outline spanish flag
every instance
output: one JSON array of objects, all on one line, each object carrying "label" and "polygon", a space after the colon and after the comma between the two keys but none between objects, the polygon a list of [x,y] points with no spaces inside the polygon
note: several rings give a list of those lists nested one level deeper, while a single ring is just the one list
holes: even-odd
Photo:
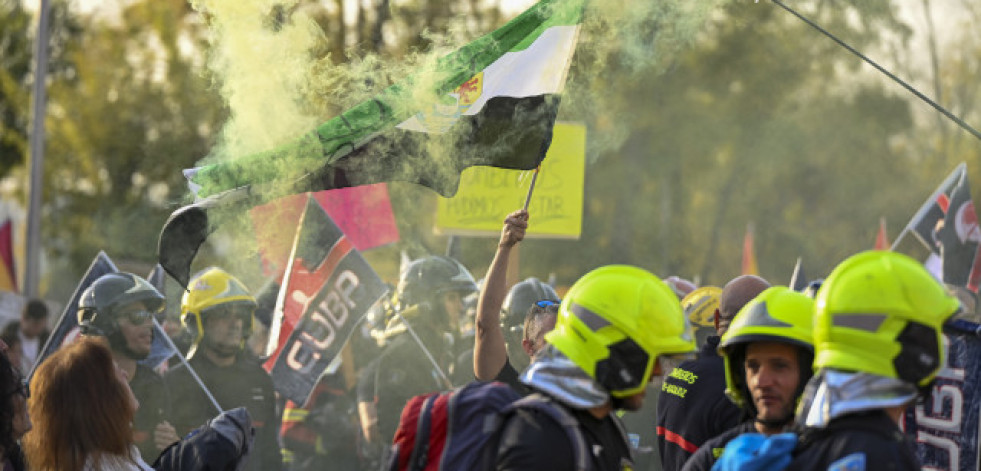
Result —
[{"label": "spanish flag", "polygon": [[12,223],[10,219],[6,219],[0,226],[0,263],[0,291],[18,292],[16,273],[13,250],[13,240]]}]

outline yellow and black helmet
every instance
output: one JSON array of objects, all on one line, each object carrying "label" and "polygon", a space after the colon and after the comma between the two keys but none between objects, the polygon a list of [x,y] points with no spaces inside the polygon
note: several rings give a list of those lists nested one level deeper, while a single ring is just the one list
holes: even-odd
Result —
[{"label": "yellow and black helmet", "polygon": [[959,302],[917,261],[905,255],[888,251],[867,251],[849,257],[833,270],[817,293],[814,338],[816,352],[815,369],[830,368],[847,371],[863,372],[899,379],[921,387],[930,385],[944,364],[945,352],[942,336],[942,324],[959,310]]},{"label": "yellow and black helmet", "polygon": [[714,314],[719,305],[719,300],[722,292],[721,288],[714,286],[703,286],[692,291],[681,300],[683,311],[689,321],[693,326],[706,327],[714,327]]},{"label": "yellow and black helmet", "polygon": [[555,328],[544,337],[548,341],[602,386],[615,398],[622,398],[641,392],[649,382],[657,356],[691,352],[695,348],[689,323],[683,314],[678,298],[664,282],[654,275],[637,267],[621,265],[610,265],[593,270],[582,277],[571,287],[561,304]]},{"label": "yellow and black helmet", "polygon": [[204,336],[203,319],[211,315],[216,314],[225,310],[241,306],[247,309],[236,311],[248,314],[243,314],[243,338],[247,338],[251,334],[253,326],[253,316],[256,305],[256,300],[249,292],[243,283],[227,272],[217,267],[209,267],[193,277],[189,284],[189,288],[183,295],[181,305],[181,319],[183,324],[194,337],[192,345],[197,346]]}]

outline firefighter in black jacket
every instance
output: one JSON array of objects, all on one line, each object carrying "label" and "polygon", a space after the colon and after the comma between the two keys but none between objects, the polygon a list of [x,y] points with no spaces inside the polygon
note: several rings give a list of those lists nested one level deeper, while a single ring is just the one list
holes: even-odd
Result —
[{"label": "firefighter in black jacket", "polygon": [[[203,271],[192,279],[182,299],[182,321],[195,338],[188,356],[188,362],[223,409],[228,410],[238,407],[246,407],[255,428],[255,443],[246,470],[273,471],[283,469],[278,437],[280,418],[277,412],[272,380],[256,359],[245,350],[245,341],[251,333],[256,301],[240,281],[220,268],[212,267]],[[182,436],[204,424],[218,413],[215,407],[184,365],[180,365],[169,372],[166,378],[173,402],[173,425]]]},{"label": "firefighter in black jacket", "polygon": [[814,324],[815,366],[817,371],[806,387],[796,419],[797,434],[780,434],[761,440],[758,435],[746,434],[731,441],[717,464],[720,470],[780,469],[795,470],[894,470],[911,471],[921,469],[910,440],[903,433],[899,425],[907,407],[920,396],[927,394],[946,358],[941,325],[959,309],[959,302],[944,289],[920,263],[906,255],[885,251],[868,251],[848,258],[834,269],[817,293]]},{"label": "firefighter in black jacket", "polygon": [[630,444],[614,410],[636,410],[642,407],[647,384],[658,371],[661,357],[690,352],[695,348],[689,325],[683,315],[678,299],[665,283],[652,274],[634,266],[613,265],[596,269],[580,278],[570,289],[561,305],[555,328],[545,336],[547,345],[523,374],[522,381],[547,400],[566,411],[573,418],[582,438],[574,444],[557,420],[536,411],[518,411],[503,423],[494,469],[498,471],[583,469],[576,457],[591,460],[593,470],[634,470]]},{"label": "firefighter in black jacket", "polygon": [[717,336],[709,336],[699,352],[697,358],[679,365],[666,375],[658,399],[658,408],[656,428],[656,441],[663,471],[678,471],[699,447],[707,440],[737,425],[742,417],[742,411],[725,397],[724,392],[726,386],[723,361],[717,353],[720,336],[726,332],[731,321],[743,306],[769,287],[769,283],[757,276],[745,275],[735,278],[725,285],[719,300],[719,305],[714,314]]},{"label": "firefighter in black jacket", "polygon": [[942,334],[942,324],[959,310],[959,303],[919,262],[905,255],[887,251],[869,251],[850,257],[833,270],[818,293],[816,300],[815,338],[817,375],[808,384],[796,421],[805,428],[789,470],[863,469],[920,470],[912,445],[898,425],[906,409],[918,396],[928,395],[937,374],[945,363],[945,349]]},{"label": "firefighter in black jacket", "polygon": [[812,341],[813,299],[785,287],[771,287],[745,306],[736,316],[726,334],[722,337],[719,352],[725,360],[726,394],[750,419],[707,441],[684,465],[684,471],[709,471],[729,441],[744,433],[760,433],[768,435],[781,432],[794,421],[794,412],[807,381],[812,377],[813,347]]}]

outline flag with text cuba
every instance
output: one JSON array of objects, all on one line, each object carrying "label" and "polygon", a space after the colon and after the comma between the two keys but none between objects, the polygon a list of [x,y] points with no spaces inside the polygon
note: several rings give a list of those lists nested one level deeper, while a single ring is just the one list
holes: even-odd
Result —
[{"label": "flag with text cuba", "polygon": [[304,404],[322,374],[338,354],[363,316],[386,293],[387,288],[350,241],[331,219],[316,199],[309,196],[281,290],[270,333],[271,354],[264,366],[270,373],[277,391],[295,403]]}]

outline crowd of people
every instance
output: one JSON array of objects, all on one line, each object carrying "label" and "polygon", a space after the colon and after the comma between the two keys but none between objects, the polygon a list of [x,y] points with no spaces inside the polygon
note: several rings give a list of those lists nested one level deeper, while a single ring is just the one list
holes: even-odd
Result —
[{"label": "crowd of people", "polygon": [[497,420],[481,450],[471,450],[484,470],[754,470],[919,469],[919,463],[899,424],[903,411],[918,398],[926,397],[944,361],[943,323],[958,312],[961,304],[918,261],[887,251],[862,252],[843,261],[826,278],[799,292],[752,275],[739,276],[720,287],[702,286],[628,265],[601,266],[580,277],[561,297],[552,285],[533,277],[508,285],[509,258],[530,225],[527,210],[507,215],[494,257],[480,283],[458,260],[444,256],[425,256],[406,265],[390,298],[355,334],[304,405],[281,399],[259,353],[249,347],[248,337],[256,330],[257,299],[243,282],[222,268],[210,267],[194,275],[180,301],[178,324],[162,322],[183,358],[148,366],[154,336],[154,318],[164,321],[166,298],[144,278],[126,272],[103,275],[83,291],[76,316],[83,335],[33,366],[46,335],[47,311],[36,303],[28,303],[21,320],[0,335],[0,455],[3,470],[230,470],[395,469],[399,464],[390,446],[404,426],[403,406],[416,396],[476,382],[501,382],[523,398]]}]

